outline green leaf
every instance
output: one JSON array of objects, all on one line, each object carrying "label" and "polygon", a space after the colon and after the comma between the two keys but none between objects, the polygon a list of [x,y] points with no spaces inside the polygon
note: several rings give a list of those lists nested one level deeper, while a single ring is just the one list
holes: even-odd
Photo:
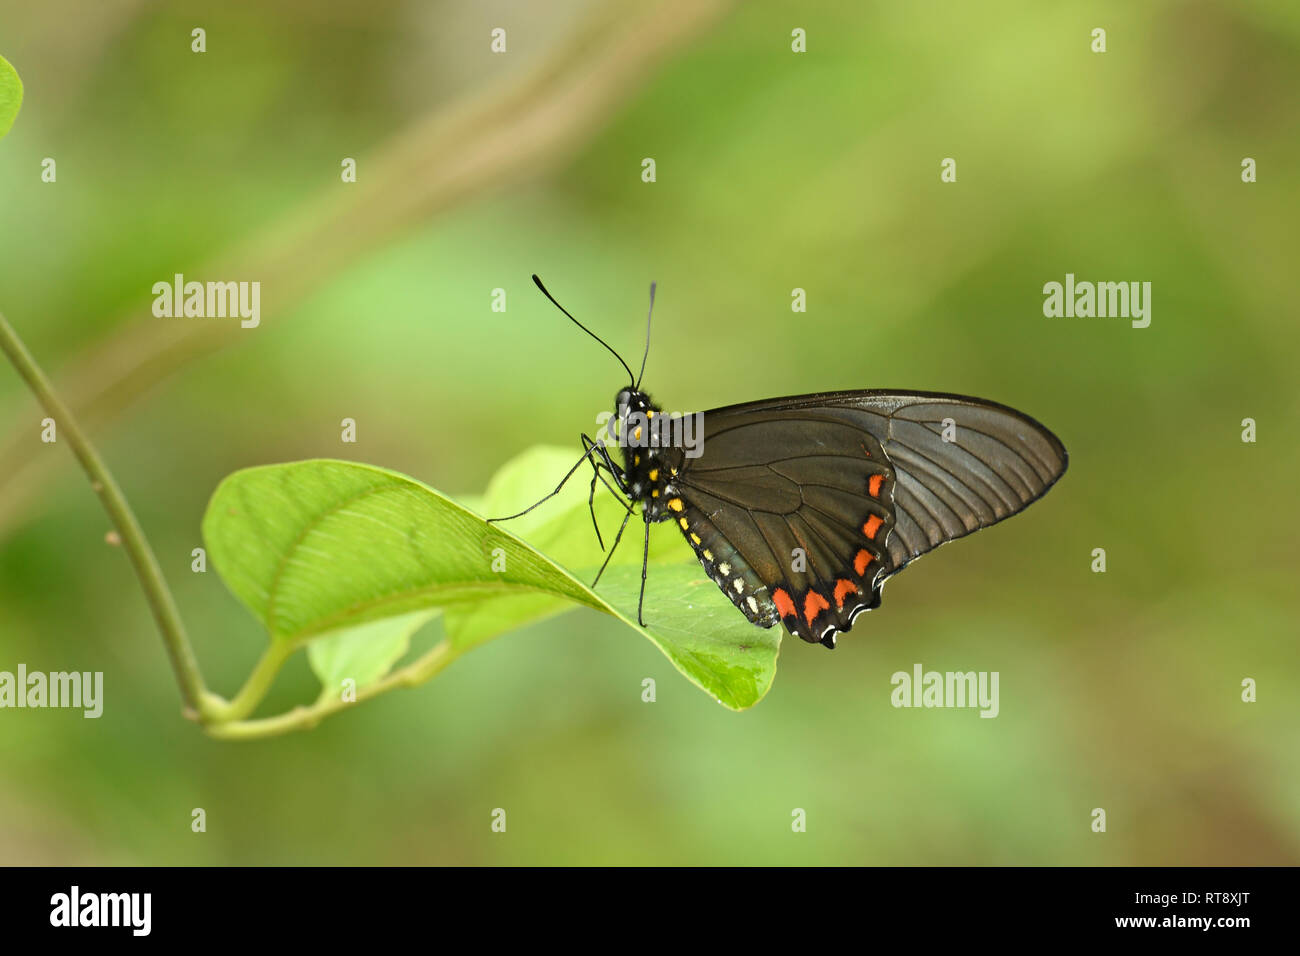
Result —
[{"label": "green leaf", "polygon": [[23,94],[23,86],[17,72],[5,58],[0,55],[0,138],[8,133],[19,111]]},{"label": "green leaf", "polygon": [[[213,495],[202,525],[209,556],[228,587],[262,622],[273,640],[301,641],[373,621],[386,621],[418,611],[446,607],[447,633],[460,651],[519,624],[579,603],[614,615],[653,642],[683,674],[728,707],[741,710],[761,700],[774,678],[780,632],[752,627],[707,578],[687,547],[667,524],[655,526],[650,550],[655,563],[646,592],[647,629],[635,624],[643,525],[638,514],[630,521],[627,537],[596,592],[586,586],[602,556],[585,510],[589,481],[575,475],[566,491],[514,525],[545,549],[545,553],[414,479],[373,466],[330,460],[314,460],[242,470],[226,478]],[[537,449],[505,468],[482,501],[486,509],[509,497],[507,512],[517,511],[551,490],[578,456],[570,452],[564,468],[553,470],[554,450]],[[604,491],[597,512],[609,544],[625,511]],[[557,560],[558,555],[582,569],[577,575]],[[392,644],[374,657],[391,663]]]},{"label": "green leaf", "polygon": [[387,675],[394,664],[406,654],[412,634],[438,614],[437,610],[427,610],[371,622],[320,637],[310,642],[307,651],[310,665],[326,692],[338,692],[344,679],[351,679],[358,690]]},{"label": "green leaf", "polygon": [[[242,470],[226,478],[214,493],[202,525],[211,558],[229,587],[263,623],[274,640],[298,640],[370,621],[487,596],[531,591],[558,595],[600,606],[576,580],[516,539],[413,479],[379,468],[334,460],[316,460]],[[506,560],[506,570],[497,574],[490,566],[497,548]]]}]

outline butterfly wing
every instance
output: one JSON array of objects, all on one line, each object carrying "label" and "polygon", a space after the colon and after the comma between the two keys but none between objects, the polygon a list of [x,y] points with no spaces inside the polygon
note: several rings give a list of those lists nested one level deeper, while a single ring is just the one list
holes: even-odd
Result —
[{"label": "butterfly wing", "polygon": [[769,627],[778,620],[804,640],[833,646],[836,633],[848,630],[858,614],[878,606],[883,582],[925,552],[1017,513],[1046,492],[1067,468],[1067,454],[1061,442],[1041,424],[1007,406],[962,396],[922,392],[856,391],[810,395],[734,406],[704,413],[702,455],[677,458],[677,482],[685,507],[678,521],[707,571],[752,622]]}]

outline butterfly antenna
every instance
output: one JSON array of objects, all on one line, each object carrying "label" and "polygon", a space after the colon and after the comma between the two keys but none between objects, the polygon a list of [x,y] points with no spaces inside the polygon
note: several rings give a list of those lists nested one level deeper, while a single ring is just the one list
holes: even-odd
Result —
[{"label": "butterfly antenna", "polygon": [[607,343],[575,318],[562,306],[556,300],[545,287],[538,275],[533,274],[532,279],[541,292],[563,313],[581,329],[607,349],[617,359],[627,372],[635,390],[636,385],[630,369],[618,353]]},{"label": "butterfly antenna", "polygon": [[647,319],[647,325],[646,344],[640,371],[633,388],[638,391],[644,373],[650,345],[651,323],[651,318],[653,310],[655,292],[657,283],[652,281],[650,288],[650,302]]}]

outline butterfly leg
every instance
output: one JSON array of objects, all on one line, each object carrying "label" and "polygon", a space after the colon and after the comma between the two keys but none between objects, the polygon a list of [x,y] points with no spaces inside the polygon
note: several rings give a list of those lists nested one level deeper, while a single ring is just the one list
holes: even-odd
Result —
[{"label": "butterfly leg", "polygon": [[[615,497],[626,496],[627,490],[623,475],[623,470],[612,459],[603,441],[595,441],[584,433],[579,436],[589,454],[594,450],[599,461],[594,458],[590,459],[596,472],[599,473],[601,466],[605,469],[613,479],[618,491],[602,476],[602,481]],[[624,503],[625,509],[631,511],[630,506]]]},{"label": "butterfly leg", "polygon": [[568,472],[553,491],[529,507],[515,514],[507,516],[487,519],[488,523],[512,520],[528,513],[559,493],[567,482],[585,461],[590,461],[590,455],[596,446],[592,445]]},{"label": "butterfly leg", "polygon": [[591,586],[593,590],[598,583],[615,551],[619,543],[630,518],[632,512],[630,511],[625,515],[615,539],[602,564]]},{"label": "butterfly leg", "polygon": [[[620,494],[615,485],[611,485],[608,479],[606,479],[601,471],[602,466],[597,467],[597,474],[606,487],[626,510],[630,512],[632,510],[631,506],[620,497]],[[613,471],[609,473],[613,476]]]},{"label": "butterfly leg", "polygon": [[594,441],[584,433],[579,437],[589,456],[593,450],[598,454],[589,458],[593,471],[589,495],[589,509],[600,547],[604,550],[603,541],[594,510],[595,485],[598,478],[630,514],[631,506],[621,500],[620,495],[600,471],[603,466],[618,484],[623,485],[620,476],[614,472],[610,458],[603,442]]},{"label": "butterfly leg", "polygon": [[640,626],[645,627],[645,623],[643,619],[643,606],[648,564],[648,548],[650,532],[650,520],[648,514],[643,511],[645,527],[645,533],[643,549],[643,560],[640,593],[638,603],[638,622]]},{"label": "butterfly leg", "polygon": [[593,475],[590,483],[589,500],[589,509],[600,548],[604,551],[603,541],[594,510],[594,499],[596,488],[597,479],[600,475],[599,469],[593,464]]}]

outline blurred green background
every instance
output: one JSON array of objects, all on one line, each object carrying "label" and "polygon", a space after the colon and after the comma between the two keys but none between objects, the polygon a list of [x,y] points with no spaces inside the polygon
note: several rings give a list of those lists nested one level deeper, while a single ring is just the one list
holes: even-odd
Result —
[{"label": "blurred green background", "polygon": [[[925,558],[832,653],[787,640],[773,692],[749,713],[729,713],[681,678],[652,646],[611,619],[580,609],[490,642],[420,689],[390,694],[304,733],[242,745],[212,741],[178,714],[178,693],[141,593],[66,445],[38,442],[40,413],[7,366],[0,367],[0,669],[104,670],[105,713],[0,710],[0,864],[540,864],[544,863],[1245,864],[1300,862],[1296,501],[1296,213],[1300,196],[1300,8],[1291,2],[691,3],[186,3],[1,1],[0,49],[25,79],[25,107],[0,149],[0,306],[91,428],[158,550],[212,688],[232,694],[262,648],[262,635],[215,575],[189,572],[206,500],[236,467],[316,456],[349,457],[397,469],[452,493],[478,493],[501,463],[536,442],[576,444],[621,383],[618,367],[531,289],[530,272],[626,355],[639,354],[648,281],[660,282],[647,386],[667,408],[688,410],[820,389],[902,387],[963,392],[1015,405],[1051,426],[1072,453],[1065,480],[1024,516]],[[150,317],[150,285],[174,274],[263,281],[261,328]],[[929,670],[999,670],[1002,714],[891,708],[889,676],[920,661]],[[1070,272],[1082,279],[1152,281],[1152,323],[1044,318],[1042,286]],[[278,710],[314,697],[318,686],[300,655],[274,689]],[[357,419],[359,444],[339,444],[341,418]],[[358,183],[340,183],[342,157],[358,159]],[[489,52],[492,28],[507,29],[507,54]],[[1092,808],[1108,811],[1108,833],[1090,832]],[[957,159],[957,183],[940,183],[942,158]],[[1090,52],[1092,28],[1106,28],[1108,53]],[[1258,420],[1258,443],[1240,441],[1244,417]],[[1258,183],[1241,182],[1242,158],[1258,161]],[[1088,570],[1096,547],[1108,550],[1107,574]],[[791,833],[791,809],[807,810],[808,832]],[[207,30],[207,53],[190,52],[192,28]],[[57,160],[57,183],[40,182],[42,158]],[[207,833],[190,832],[193,807],[207,810]],[[793,28],[806,29],[808,53],[790,52]],[[1245,677],[1258,681],[1259,702],[1240,702]],[[508,833],[490,832],[495,807],[507,809]],[[658,702],[641,702],[643,678],[658,680]],[[807,290],[808,312],[790,312],[794,287]],[[657,183],[641,182],[642,158],[657,160]],[[494,288],[507,289],[508,312],[490,311]]]}]

